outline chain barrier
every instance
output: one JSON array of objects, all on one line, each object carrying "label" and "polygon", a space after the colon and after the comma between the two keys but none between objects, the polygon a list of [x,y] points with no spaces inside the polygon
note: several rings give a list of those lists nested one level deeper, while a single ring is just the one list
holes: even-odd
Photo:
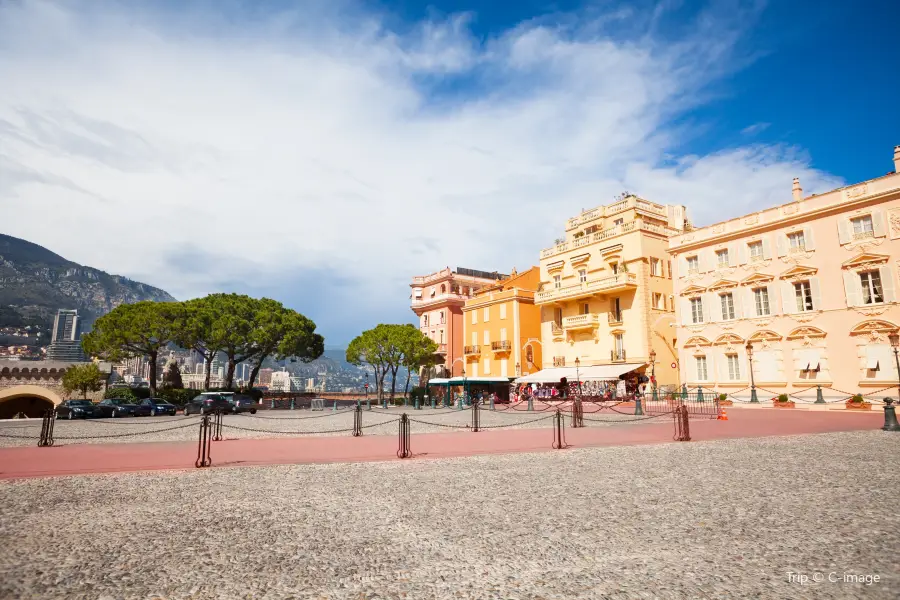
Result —
[{"label": "chain barrier", "polygon": [[652,415],[648,415],[637,417],[628,413],[619,413],[633,418],[627,419],[620,419],[616,418],[612,419],[603,419],[589,418],[585,417],[584,420],[591,422],[608,423],[624,423],[649,420],[672,415],[673,411],[662,413]]},{"label": "chain barrier", "polygon": [[556,412],[552,417],[554,419],[553,428],[553,436],[552,449],[563,449],[568,447],[568,446],[565,440],[565,422],[561,412],[558,408]]},{"label": "chain barrier", "polygon": [[233,425],[223,424],[222,427],[228,429],[233,429],[242,431],[246,431],[258,433],[283,434],[292,435],[310,435],[348,432],[353,430],[353,428],[348,428],[331,430],[317,431],[276,431],[253,428],[242,427]]},{"label": "chain barrier", "polygon": [[53,446],[54,442],[53,433],[56,416],[54,409],[48,409],[44,411],[42,422],[42,426],[38,443],[38,447],[48,447]]},{"label": "chain barrier", "polygon": [[[132,426],[148,424],[148,421],[136,422],[138,421],[125,422],[121,420],[84,419],[83,422],[94,424],[125,426]],[[159,423],[163,424],[188,420],[195,419],[196,415],[190,415],[169,419],[162,419],[154,418],[149,424],[155,424]]]},{"label": "chain barrier", "polygon": [[211,446],[210,423],[210,415],[203,415],[200,425],[198,440],[198,454],[195,463],[195,468],[201,468],[208,467],[212,464],[211,457]]},{"label": "chain barrier", "polygon": [[537,422],[555,418],[555,414],[541,417],[527,421],[494,425],[482,425],[480,429],[497,429],[513,427]]},{"label": "chain barrier", "polygon": [[80,440],[103,439],[118,438],[135,437],[143,435],[148,435],[156,433],[178,430],[193,426],[195,423],[188,423],[186,424],[167,428],[148,431],[131,432],[122,434],[102,435],[76,436],[56,436],[55,440]]},{"label": "chain barrier", "polygon": [[407,414],[403,413],[399,420],[398,433],[398,445],[397,456],[401,459],[409,458],[412,456],[411,449],[410,420]]}]

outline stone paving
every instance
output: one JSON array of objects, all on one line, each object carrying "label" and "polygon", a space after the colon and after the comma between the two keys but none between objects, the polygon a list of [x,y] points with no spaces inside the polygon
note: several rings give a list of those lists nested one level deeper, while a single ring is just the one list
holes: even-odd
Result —
[{"label": "stone paving", "polygon": [[[898,483],[894,460],[881,460],[900,451],[900,435],[878,431],[572,450],[544,453],[376,463],[305,465],[0,481],[0,598],[138,599],[281,598],[499,598],[510,599],[683,598],[897,598],[900,592],[896,554],[900,546],[900,528],[895,511]],[[879,578],[870,585],[841,581],[845,576]]]},{"label": "stone paving", "polygon": [[[196,441],[200,416],[142,417],[121,419],[57,420],[53,431],[58,444],[80,444],[176,441]],[[289,434],[300,435],[327,435],[348,436],[353,426],[353,410],[341,409],[335,412],[328,409],[322,412],[299,410],[262,411],[256,414],[224,415],[223,435],[229,439],[284,437]],[[440,409],[416,409],[398,407],[385,410],[378,408],[363,412],[364,435],[396,435],[397,420],[404,411],[411,417],[414,433],[465,431],[472,418],[470,410]],[[515,410],[481,411],[481,425],[485,428],[550,428],[553,410],[529,412],[522,407]],[[0,447],[28,446],[36,444],[41,428],[41,419],[0,421]],[[670,419],[669,415],[652,418],[633,416],[633,408],[614,408],[584,415],[589,426],[603,426],[607,424],[638,424]]]}]

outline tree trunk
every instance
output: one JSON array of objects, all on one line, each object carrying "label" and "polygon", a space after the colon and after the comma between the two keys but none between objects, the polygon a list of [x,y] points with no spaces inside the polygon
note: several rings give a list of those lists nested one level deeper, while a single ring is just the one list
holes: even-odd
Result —
[{"label": "tree trunk", "polygon": [[256,363],[251,371],[248,385],[248,389],[252,389],[262,365],[266,357],[262,356]]},{"label": "tree trunk", "polygon": [[208,357],[204,356],[205,360],[206,360],[205,371],[204,391],[208,391],[210,388],[211,380],[212,358],[216,353],[210,353]]},{"label": "tree trunk", "polygon": [[383,400],[384,394],[383,395],[384,382],[384,378],[386,374],[386,367],[382,365],[376,371],[376,383],[378,390],[378,399],[379,401]]},{"label": "tree trunk", "polygon": [[226,380],[225,385],[226,389],[231,390],[233,387],[233,380],[236,367],[235,357],[229,355],[228,360],[228,368],[226,376]]},{"label": "tree trunk", "polygon": [[409,368],[407,368],[407,375],[404,394],[405,398],[409,393],[409,385],[411,373]]},{"label": "tree trunk", "polygon": [[391,385],[390,399],[393,404],[395,396],[396,384],[396,374],[399,366],[392,366],[391,369],[392,380]]},{"label": "tree trunk", "polygon": [[154,350],[148,354],[149,362],[149,385],[151,397],[155,397],[157,390],[156,386],[157,384],[157,365],[158,351]]}]

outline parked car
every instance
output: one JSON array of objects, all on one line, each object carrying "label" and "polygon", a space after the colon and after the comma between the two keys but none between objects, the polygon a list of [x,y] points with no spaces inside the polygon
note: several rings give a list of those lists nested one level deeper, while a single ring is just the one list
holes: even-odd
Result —
[{"label": "parked car", "polygon": [[119,398],[103,399],[96,407],[99,417],[113,417],[111,418],[134,416],[137,405],[127,399]]},{"label": "parked car", "polygon": [[231,394],[231,397],[226,396],[226,398],[230,403],[232,407],[232,412],[236,414],[248,412],[251,414],[255,414],[258,406],[255,400],[249,396],[238,394]]},{"label": "parked car", "polygon": [[135,415],[138,416],[176,415],[177,407],[163,399],[157,398],[148,398],[142,400],[136,407]]},{"label": "parked car", "polygon": [[195,397],[184,406],[184,415],[195,414],[207,414],[219,409],[225,412],[232,412],[232,405],[225,396],[218,394],[204,393]]},{"label": "parked car", "polygon": [[68,400],[61,403],[56,409],[57,418],[66,418],[70,419],[83,418],[89,418],[99,416],[96,405],[89,400]]}]

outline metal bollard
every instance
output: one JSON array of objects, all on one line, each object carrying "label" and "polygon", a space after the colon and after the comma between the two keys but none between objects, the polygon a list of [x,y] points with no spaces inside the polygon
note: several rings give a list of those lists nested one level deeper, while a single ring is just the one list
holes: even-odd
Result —
[{"label": "metal bollard", "polygon": [[412,456],[411,452],[410,427],[409,419],[406,413],[403,413],[399,421],[399,439],[397,457],[403,459],[408,458]]},{"label": "metal bollard", "polygon": [[290,403],[290,410],[295,410],[295,400],[292,396]]},{"label": "metal bollard", "polygon": [[434,396],[433,398],[432,396],[431,401],[431,408],[434,409],[436,408]]},{"label": "metal bollard", "polygon": [[635,399],[635,405],[634,416],[640,416],[645,415],[642,406],[642,398],[640,394],[636,394]]},{"label": "metal bollard", "polygon": [[557,409],[555,414],[553,417],[553,438],[552,449],[563,449],[567,447],[565,440],[564,425],[564,421],[560,409]]},{"label": "metal bollard", "polygon": [[362,435],[362,424],[361,426],[362,412],[361,405],[358,400],[356,408],[354,412],[353,437],[358,437]]},{"label": "metal bollard", "polygon": [[210,415],[203,415],[200,422],[200,427],[198,443],[198,454],[195,463],[195,467],[199,468],[211,466],[211,450],[210,419]]},{"label": "metal bollard", "polygon": [[490,400],[490,410],[493,411],[495,410],[495,406],[494,399],[493,395],[491,395]]},{"label": "metal bollard", "polygon": [[473,401],[471,409],[472,415],[472,428],[473,432],[478,432],[480,427],[480,411],[479,402],[477,401]]},{"label": "metal bollard", "polygon": [[418,397],[416,397],[415,402],[415,409],[418,410],[420,409],[420,406]]},{"label": "metal bollard", "polygon": [[534,410],[533,400],[533,396],[529,395],[528,399],[527,410],[530,412]]},{"label": "metal bollard", "polygon": [[895,408],[892,404],[893,400],[889,398],[884,398],[884,425],[881,430],[888,431],[900,431],[900,424],[897,419]]},{"label": "metal bollard", "polygon": [[213,414],[214,418],[212,426],[213,430],[212,441],[220,441],[223,439],[222,434],[222,424],[223,414],[221,409],[217,409]]},{"label": "metal bollard", "polygon": [[366,410],[371,410],[371,402],[369,398],[367,396],[366,401]]},{"label": "metal bollard", "polygon": [[333,408],[332,412],[336,412],[337,408],[337,404],[336,399],[333,404]]},{"label": "metal bollard", "polygon": [[816,399],[815,404],[825,404],[825,402],[821,385],[817,385]]},{"label": "metal bollard", "polygon": [[56,416],[54,409],[48,409],[44,411],[42,419],[42,427],[39,440],[37,445],[40,447],[49,447],[54,445],[53,433]]}]

